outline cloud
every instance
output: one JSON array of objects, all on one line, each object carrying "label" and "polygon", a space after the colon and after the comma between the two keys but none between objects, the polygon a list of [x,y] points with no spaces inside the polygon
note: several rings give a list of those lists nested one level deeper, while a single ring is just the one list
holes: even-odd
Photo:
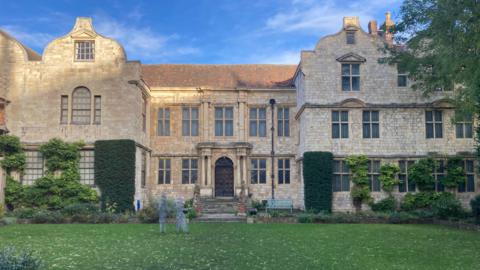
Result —
[{"label": "cloud", "polygon": [[332,33],[337,31],[341,28],[343,16],[359,16],[364,27],[367,25],[368,21],[374,18],[375,13],[381,10],[386,10],[391,7],[394,3],[398,3],[402,0],[378,1],[371,1],[363,0],[347,3],[344,1],[336,1],[326,0],[322,1],[302,0],[292,0],[290,7],[285,10],[277,12],[266,20],[264,30],[277,32],[309,31],[324,32]]},{"label": "cloud", "polygon": [[151,29],[150,27],[124,23],[113,18],[102,14],[97,14],[94,18],[94,26],[96,31],[108,37],[114,38],[123,45],[128,55],[129,59],[139,59],[147,62],[154,61],[163,61],[175,56],[181,56],[185,55],[198,54],[200,50],[190,46],[175,46],[176,41],[182,38],[177,34],[173,34],[167,35],[158,33]]},{"label": "cloud", "polygon": [[8,25],[2,25],[0,28],[4,29],[8,33],[16,39],[17,39],[23,43],[28,45],[29,47],[38,48],[44,48],[49,42],[55,38],[52,34],[37,32],[30,32],[23,28],[18,26]]},{"label": "cloud", "polygon": [[250,56],[249,62],[253,63],[264,64],[298,64],[300,60],[300,51],[293,51],[288,50],[284,51],[279,51],[266,55],[254,55]]}]

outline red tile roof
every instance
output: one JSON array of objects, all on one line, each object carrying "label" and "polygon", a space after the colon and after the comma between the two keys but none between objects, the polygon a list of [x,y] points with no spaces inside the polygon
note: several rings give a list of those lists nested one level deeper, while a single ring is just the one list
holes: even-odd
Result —
[{"label": "red tile roof", "polygon": [[289,88],[293,88],[293,77],[297,67],[296,65],[281,65],[259,64],[235,65],[205,65],[183,64],[161,64],[157,65],[142,65],[143,80],[151,87],[202,87],[220,89],[233,89],[237,88],[258,89],[266,89]]}]

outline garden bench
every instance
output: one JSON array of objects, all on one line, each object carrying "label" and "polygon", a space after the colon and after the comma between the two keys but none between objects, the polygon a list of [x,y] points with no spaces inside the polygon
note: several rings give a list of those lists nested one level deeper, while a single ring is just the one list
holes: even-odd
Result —
[{"label": "garden bench", "polygon": [[292,214],[293,210],[293,204],[292,200],[288,199],[269,199],[267,200],[266,209],[267,214],[269,209],[274,210],[285,209],[289,209]]}]

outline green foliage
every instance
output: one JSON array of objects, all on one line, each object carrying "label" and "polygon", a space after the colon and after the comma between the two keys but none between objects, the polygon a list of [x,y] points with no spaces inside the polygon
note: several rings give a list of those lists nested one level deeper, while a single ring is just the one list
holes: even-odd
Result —
[{"label": "green foliage", "polygon": [[314,221],[315,214],[311,213],[302,213],[297,216],[297,222],[300,223],[313,223]]},{"label": "green foliage", "polygon": [[407,193],[404,197],[400,207],[402,210],[409,211],[419,209],[426,209],[430,208],[433,202],[439,194],[435,192],[419,192],[417,193]]},{"label": "green foliage", "polygon": [[80,215],[89,215],[97,213],[100,211],[98,204],[94,203],[76,203],[78,204],[73,204],[65,206],[62,210],[61,209],[62,214],[69,216]]},{"label": "green foliage", "polygon": [[15,209],[21,206],[23,202],[25,195],[25,190],[28,186],[23,186],[18,182],[14,180],[9,176],[7,175],[6,181],[5,194],[5,203],[8,209],[11,210]]},{"label": "green foliage", "polygon": [[24,251],[18,252],[12,247],[3,247],[0,251],[0,269],[11,270],[36,270],[43,269],[43,263],[39,260],[34,257],[31,252]]},{"label": "green foliage", "polygon": [[17,153],[22,152],[22,146],[19,138],[15,136],[11,135],[1,135],[0,138],[0,154],[4,156]]},{"label": "green foliage", "polygon": [[480,224],[480,195],[477,195],[475,198],[470,201],[470,204],[472,209],[472,213],[474,217],[477,224]]},{"label": "green foliage", "polygon": [[435,179],[432,173],[435,169],[437,165],[434,159],[430,158],[424,158],[419,160],[409,168],[408,172],[409,176],[409,180],[416,184],[420,191],[431,191],[435,190]]},{"label": "green foliage", "polygon": [[392,196],[390,196],[377,202],[372,204],[371,207],[372,210],[376,212],[392,212],[396,210],[396,202],[394,197]]},{"label": "green foliage", "polygon": [[23,208],[18,208],[14,209],[13,214],[16,217],[22,219],[29,219],[33,218],[33,217],[37,211],[38,210],[36,210],[32,208],[25,208],[21,207]]},{"label": "green foliage", "polygon": [[6,210],[4,205],[0,203],[0,219],[2,219],[4,215]]},{"label": "green foliage", "polygon": [[102,209],[104,209],[109,205],[115,205],[115,212],[121,212],[133,210],[133,205],[135,189],[135,155],[136,149],[135,142],[131,140],[111,140],[107,141],[95,141],[95,177],[97,186],[100,188],[101,196]]},{"label": "green foliage", "polygon": [[70,173],[74,171],[78,173],[78,163],[80,158],[80,154],[79,152],[84,145],[83,142],[68,143],[58,138],[55,138],[50,140],[46,143],[40,146],[39,150],[42,154],[46,161],[46,167],[48,171],[52,173],[56,171],[65,171],[66,173]]},{"label": "green foliage", "polygon": [[346,161],[351,171],[352,175],[352,181],[354,185],[351,189],[351,195],[353,199],[355,204],[360,208],[362,202],[370,202],[372,198],[371,199],[371,194],[369,185],[368,170],[368,158],[363,155],[355,155],[347,157]]},{"label": "green foliage", "polygon": [[265,210],[266,209],[266,205],[267,201],[266,200],[262,201],[258,200],[251,200],[251,207],[257,209],[259,211]]},{"label": "green foliage", "polygon": [[186,219],[187,217],[190,221],[191,220],[197,217],[197,214],[194,208],[189,208],[186,214]]},{"label": "green foliage", "polygon": [[12,170],[17,170],[21,172],[24,170],[25,165],[26,161],[26,157],[24,152],[17,152],[19,153],[14,153],[6,155],[2,161],[0,163],[3,169],[5,169],[8,175]]},{"label": "green foliage", "polygon": [[31,222],[35,224],[58,224],[62,223],[64,219],[63,215],[59,212],[58,211],[54,211],[40,210],[41,211],[36,211],[32,216],[31,218]]},{"label": "green foliage", "polygon": [[390,194],[393,190],[395,185],[399,184],[399,180],[397,179],[397,175],[400,171],[398,165],[390,163],[385,163],[387,164],[382,164],[380,168],[380,174],[379,179],[381,183],[382,187],[383,190]]},{"label": "green foliage", "polygon": [[0,164],[4,170],[5,169],[8,176],[12,170],[17,170],[21,172],[24,170],[25,163],[26,161],[26,157],[23,151],[19,138],[15,136],[11,135],[0,135],[0,154],[4,156],[4,160],[0,161]]},{"label": "green foliage", "polygon": [[455,188],[457,187],[459,183],[461,183],[465,181],[465,173],[463,164],[463,160],[461,157],[455,156],[457,157],[452,157],[448,159],[446,167],[446,175],[442,180],[442,184],[446,187],[451,188]]},{"label": "green foliage", "polygon": [[433,201],[432,206],[432,211],[436,217],[443,219],[450,218],[448,217],[458,218],[462,216],[463,212],[460,201],[451,193],[443,192]]},{"label": "green foliage", "polygon": [[58,178],[49,175],[36,180],[32,186],[23,186],[19,183],[11,179],[7,179],[7,185],[5,190],[6,198],[6,203],[9,209],[15,209],[19,207],[38,207],[48,209],[61,209],[71,204],[85,203],[89,203],[98,201],[98,196],[96,191],[87,186],[83,185],[78,181],[69,179],[63,176]]},{"label": "green foliage", "polygon": [[306,209],[318,212],[323,211],[330,212],[332,207],[332,198],[333,154],[329,152],[304,152],[303,167],[304,188],[305,204]]}]

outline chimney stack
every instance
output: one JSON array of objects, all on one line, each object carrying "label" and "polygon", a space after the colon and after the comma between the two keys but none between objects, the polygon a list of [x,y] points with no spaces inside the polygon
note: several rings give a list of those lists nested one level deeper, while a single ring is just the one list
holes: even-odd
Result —
[{"label": "chimney stack", "polygon": [[378,31],[377,25],[377,21],[375,20],[371,20],[368,24],[368,30],[370,35],[375,36],[377,35]]},{"label": "chimney stack", "polygon": [[391,13],[388,11],[387,10],[384,26],[385,24],[385,31],[384,36],[387,43],[392,44],[393,42],[393,33],[394,23],[391,19]]}]

